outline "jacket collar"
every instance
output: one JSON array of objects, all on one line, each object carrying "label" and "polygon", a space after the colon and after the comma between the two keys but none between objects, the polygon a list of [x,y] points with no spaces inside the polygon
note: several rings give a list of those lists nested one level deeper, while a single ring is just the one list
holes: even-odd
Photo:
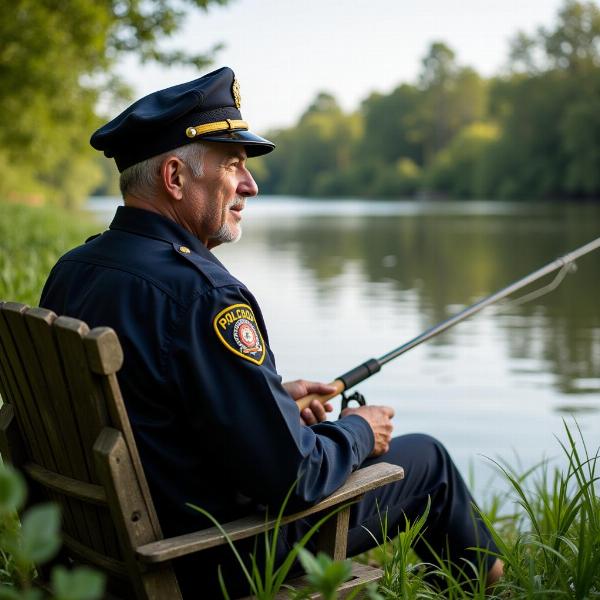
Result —
[{"label": "jacket collar", "polygon": [[161,215],[142,209],[125,206],[119,206],[109,228],[163,241],[180,246],[185,246],[199,255],[221,266],[220,262],[199,239],[174,221]]}]

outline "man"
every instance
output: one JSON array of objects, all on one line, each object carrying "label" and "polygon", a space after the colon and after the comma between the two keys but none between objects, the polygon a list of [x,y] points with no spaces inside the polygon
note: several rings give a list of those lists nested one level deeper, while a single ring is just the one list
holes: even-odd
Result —
[{"label": "man", "polygon": [[[239,239],[246,200],[259,192],[247,166],[247,158],[272,152],[274,144],[250,132],[241,115],[239,87],[231,70],[225,67],[194,81],[160,91],[139,100],[92,135],[91,144],[116,161],[125,206],[119,208],[109,230],[63,256],[52,271],[42,293],[41,306],[85,320],[90,326],[112,326],[123,344],[125,359],[119,381],[164,533],[169,536],[195,530],[206,524],[199,514],[185,506],[188,502],[200,505],[221,521],[242,517],[264,504],[276,507],[293,485],[292,508],[314,503],[336,490],[356,468],[378,459],[404,465],[406,480],[368,495],[353,511],[349,543],[349,553],[358,553],[373,544],[364,526],[377,535],[380,531],[378,509],[387,510],[393,527],[421,514],[431,496],[432,503],[426,541],[440,554],[449,548],[453,558],[478,559],[471,546],[495,548],[484,525],[472,516],[470,495],[442,445],[428,436],[414,435],[391,439],[393,409],[371,405],[345,411],[337,422],[326,421],[326,408],[315,402],[300,415],[294,400],[314,391],[323,395],[333,391],[326,384],[303,381],[282,384],[269,344],[265,324],[254,296],[209,252],[214,246]],[[198,560],[192,557],[175,566],[185,597],[197,597],[195,570],[202,569],[206,597],[217,593],[216,564],[223,564],[231,590],[241,580],[229,552],[219,550]],[[307,525],[288,526],[279,544],[282,557]],[[499,563],[486,558],[491,581],[499,575]],[[429,549],[423,544],[419,551],[429,559]]]}]

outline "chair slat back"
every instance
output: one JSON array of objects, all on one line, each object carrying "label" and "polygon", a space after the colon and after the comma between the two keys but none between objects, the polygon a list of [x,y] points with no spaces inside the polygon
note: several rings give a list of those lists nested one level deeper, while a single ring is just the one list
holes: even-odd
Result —
[{"label": "chair slat back", "polygon": [[[44,355],[38,352],[30,337],[25,318],[26,306],[15,304],[6,304],[0,311],[0,335],[7,357],[7,365],[15,383],[13,389],[15,393],[11,399],[15,408],[18,421],[22,424],[28,447],[32,448],[31,458],[33,462],[51,471],[61,473],[83,481],[89,481],[89,475],[84,468],[77,468],[78,459],[82,457],[81,453],[67,450],[68,442],[64,434],[61,416],[66,413],[57,411],[42,367]],[[99,523],[97,527],[90,527],[89,523],[97,521],[96,512],[51,492],[48,497],[60,503],[65,520],[65,528],[70,535],[80,538],[90,545],[104,548],[100,534]]]},{"label": "chair slat back", "polygon": [[[66,545],[81,559],[94,563],[124,565],[113,570],[116,575],[126,571],[117,533],[108,508],[73,496],[72,491],[79,481],[82,489],[90,489],[89,484],[103,485],[96,470],[93,446],[101,431],[108,426],[118,429],[123,435],[132,460],[134,478],[143,496],[156,539],[162,536],[118,384],[116,374],[123,362],[122,350],[115,332],[108,328],[98,328],[91,331],[84,322],[67,317],[58,317],[51,311],[15,303],[0,303],[0,393],[4,401],[12,405],[26,450],[29,465],[19,465],[36,480],[32,483],[44,489],[46,497],[60,504],[63,512]],[[61,482],[68,478],[69,484],[61,494]],[[53,472],[63,477],[52,477]]]}]

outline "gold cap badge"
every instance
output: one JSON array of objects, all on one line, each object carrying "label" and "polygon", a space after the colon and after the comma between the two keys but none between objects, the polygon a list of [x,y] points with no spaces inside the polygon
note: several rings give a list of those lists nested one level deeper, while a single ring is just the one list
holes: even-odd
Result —
[{"label": "gold cap badge", "polygon": [[241,100],[240,87],[239,83],[235,77],[232,84],[232,93],[234,100],[235,106],[239,109],[241,105]]}]

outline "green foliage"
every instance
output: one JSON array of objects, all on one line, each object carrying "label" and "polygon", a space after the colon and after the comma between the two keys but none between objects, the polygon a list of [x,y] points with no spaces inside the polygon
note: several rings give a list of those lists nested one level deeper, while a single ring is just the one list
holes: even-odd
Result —
[{"label": "green foliage", "polygon": [[508,465],[498,465],[512,486],[521,510],[512,538],[505,539],[497,533],[495,537],[506,565],[506,576],[501,588],[519,591],[517,598],[531,598],[539,595],[557,593],[578,599],[599,597],[600,589],[600,499],[597,494],[599,475],[599,450],[590,452],[578,427],[579,440],[565,423],[566,442],[560,442],[567,465],[566,469],[552,468],[545,462],[538,468],[520,477]]},{"label": "green foliage", "polygon": [[98,100],[126,96],[127,88],[113,76],[111,69],[117,58],[127,53],[135,53],[143,60],[154,60],[168,65],[180,63],[204,67],[209,63],[211,54],[193,55],[180,51],[165,52],[159,48],[159,40],[174,35],[182,24],[188,7],[205,9],[212,3],[224,4],[226,0],[188,0],[179,2],[166,0],[108,0],[104,2],[89,2],[85,0],[67,0],[60,2],[29,0],[14,0],[0,19],[0,164],[9,176],[0,180],[0,196],[23,200],[41,199],[70,206],[85,198],[100,181],[101,175],[88,142],[91,132],[101,123],[94,111]]},{"label": "green foliage", "polygon": [[415,523],[405,520],[405,527],[403,531],[390,532],[386,511],[381,518],[381,523],[383,538],[383,542],[378,551],[379,561],[384,572],[380,585],[380,591],[388,597],[397,597],[407,599],[416,599],[424,592],[428,591],[429,587],[420,575],[423,569],[415,554],[413,549],[415,545],[422,537],[431,503],[429,498],[423,513]]},{"label": "green foliage", "polygon": [[598,193],[600,189],[600,145],[598,141],[600,137],[600,112],[598,108],[600,104],[600,73],[590,73],[581,83],[580,91],[571,100],[566,108],[560,124],[560,129],[566,162],[564,183],[566,190],[573,194],[591,196]]},{"label": "green foliage", "polygon": [[[41,589],[34,587],[36,568],[47,562],[55,556],[61,544],[60,535],[60,512],[55,504],[41,504],[30,508],[22,513],[20,523],[16,513],[23,508],[25,500],[25,484],[19,473],[10,467],[0,464],[0,582],[0,600],[42,600],[48,597]],[[104,576],[84,566],[68,571],[63,567],[58,566],[52,569],[51,581],[52,597],[56,600],[96,600],[102,597],[104,590]]]},{"label": "green foliage", "polygon": [[[302,600],[317,594],[324,600],[335,600],[340,597],[338,590],[340,586],[351,578],[352,567],[351,560],[335,561],[321,551],[315,556],[304,548],[298,548],[298,555],[299,560],[306,574],[307,585],[301,590],[293,591],[291,597],[295,600]],[[377,592],[377,584],[372,584],[365,586],[360,586],[343,597],[349,600],[359,597],[371,600],[384,600],[383,596]]]},{"label": "green foliage", "polygon": [[376,197],[401,197],[410,195],[416,192],[420,185],[421,173],[421,168],[411,159],[406,157],[402,157],[390,165],[383,165],[379,164],[374,166],[371,173],[371,180],[369,188],[369,195]]},{"label": "green foliage", "polygon": [[17,512],[24,503],[26,495],[26,488],[23,480],[16,475],[12,469],[8,468],[4,468],[0,470],[0,513],[4,515]]},{"label": "green foliage", "polygon": [[335,561],[325,554],[320,552],[315,556],[307,550],[303,548],[299,548],[298,553],[298,557],[306,573],[308,584],[307,588],[294,597],[298,600],[309,597],[312,592],[321,592],[324,600],[334,600],[337,596],[337,588],[351,577],[351,560]]},{"label": "green foliage", "polygon": [[427,174],[427,187],[433,190],[446,193],[455,197],[481,197],[488,192],[485,186],[490,167],[489,151],[500,135],[497,126],[489,123],[477,122],[462,129],[446,147],[437,154]]},{"label": "green foliage", "polygon": [[99,228],[87,214],[57,208],[43,207],[31,207],[0,202],[0,299],[5,300],[17,301],[36,306],[45,280],[58,258],[69,249],[83,243],[88,236],[99,232]]},{"label": "green foliage", "polygon": [[269,174],[267,180],[261,179],[259,172],[257,178],[264,191],[274,191],[275,185],[280,193],[290,193],[306,195],[328,195],[331,189],[338,189],[339,181],[336,177],[336,173],[344,171],[352,162],[351,150],[360,133],[360,123],[355,115],[345,115],[330,94],[321,93],[302,116],[298,127],[281,134],[274,133],[273,137],[279,150],[266,162]]},{"label": "green foliage", "polygon": [[9,549],[18,561],[26,561],[34,563],[44,563],[54,556],[60,546],[59,530],[60,526],[60,512],[57,506],[52,504],[44,504],[30,508],[22,518],[19,544]]},{"label": "green foliage", "polygon": [[416,117],[419,123],[419,136],[421,140],[424,166],[428,166],[439,151],[446,147],[452,138],[465,126],[472,122],[484,118],[486,106],[486,89],[484,83],[475,71],[469,68],[461,68],[455,62],[454,52],[443,43],[437,42],[432,44],[427,55],[423,60],[423,69],[420,76],[420,87],[421,91],[418,111]]},{"label": "green foliage", "polygon": [[58,566],[53,569],[51,579],[51,585],[55,600],[94,600],[102,597],[104,586],[103,578],[95,571],[87,567],[80,567],[71,571],[61,566]]},{"label": "green foliage", "polygon": [[[590,451],[578,427],[565,427],[565,442],[559,442],[564,454],[561,466],[553,467],[546,461],[520,474],[504,463],[497,463],[500,471],[512,489],[512,494],[502,494],[492,499],[492,511],[481,515],[491,531],[500,550],[499,556],[505,565],[505,575],[491,593],[486,588],[486,571],[469,564],[463,565],[458,575],[448,562],[438,558],[437,564],[428,566],[420,564],[411,550],[426,528],[425,514],[414,524],[406,523],[405,529],[395,538],[388,538],[386,520],[382,520],[385,542],[374,554],[385,572],[378,591],[385,599],[438,598],[469,600],[489,597],[519,600],[533,600],[537,598],[556,598],[591,599],[600,597],[600,500],[598,493],[600,450]],[[429,579],[432,574],[437,578],[433,582]]]},{"label": "green foliage", "polygon": [[358,142],[357,156],[362,162],[367,160],[380,164],[390,164],[404,156],[418,164],[422,164],[423,158],[422,138],[420,113],[421,93],[418,87],[403,83],[388,95],[378,94],[372,94],[362,103],[360,113],[363,123],[364,133]]}]

